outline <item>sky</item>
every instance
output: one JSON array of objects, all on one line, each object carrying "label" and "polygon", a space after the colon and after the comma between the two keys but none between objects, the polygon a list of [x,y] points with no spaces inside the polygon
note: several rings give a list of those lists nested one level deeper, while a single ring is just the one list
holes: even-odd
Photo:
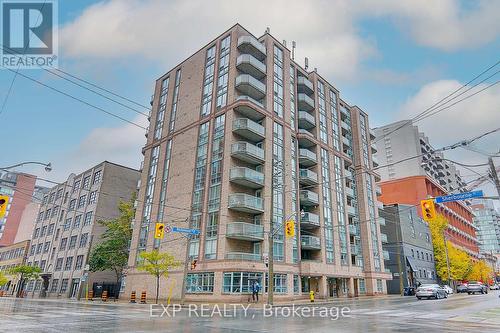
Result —
[{"label": "sky", "polygon": [[[319,73],[340,90],[341,97],[352,105],[357,105],[369,114],[371,128],[417,115],[500,60],[500,25],[498,21],[500,1],[418,0],[337,0],[265,0],[244,1],[234,0],[117,0],[101,1],[66,0],[58,2],[59,37],[59,69],[112,91],[141,105],[148,106],[156,79],[235,23],[239,23],[257,36],[262,35],[267,27],[278,40],[297,41],[296,61],[303,64],[304,56],[309,58],[310,68],[317,67]],[[5,145],[1,148],[0,167],[24,161],[44,161],[53,163],[53,170],[49,175],[39,166],[28,166],[17,169],[61,182],[72,172],[79,173],[104,160],[139,168],[142,159],[141,148],[145,144],[144,130],[17,75],[3,111],[0,115],[0,128]],[[420,130],[426,133],[435,149],[500,127],[500,83],[417,124]],[[129,108],[113,103],[38,68],[19,72],[143,126],[148,126],[145,117],[132,110],[147,112],[145,108],[123,101]],[[465,163],[485,163],[488,155],[500,150],[500,131],[475,142],[471,148],[482,153],[458,148],[445,156]],[[472,84],[492,76],[457,100],[498,81],[499,64]],[[4,102],[14,74],[0,68],[0,101]],[[484,168],[462,171],[465,181],[472,180],[485,172]],[[484,189],[493,196],[493,188],[490,183]]]}]

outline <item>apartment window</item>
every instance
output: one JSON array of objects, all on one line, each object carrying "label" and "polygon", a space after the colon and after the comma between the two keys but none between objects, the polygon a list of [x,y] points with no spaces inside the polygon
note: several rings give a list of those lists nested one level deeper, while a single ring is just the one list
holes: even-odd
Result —
[{"label": "apartment window", "polygon": [[62,197],[63,189],[61,188],[57,190],[55,199],[56,201]]},{"label": "apartment window", "polygon": [[294,294],[299,294],[300,290],[300,279],[298,275],[293,275],[293,288]]},{"label": "apartment window", "polygon": [[174,91],[172,100],[172,104],[170,117],[169,124],[169,133],[173,131],[175,127],[175,123],[177,110],[178,100],[180,85],[181,74],[181,70],[180,68],[176,71],[175,84]]},{"label": "apartment window", "polygon": [[82,197],[81,195],[78,201],[78,208],[81,208],[85,206],[86,200],[87,195],[86,197],[86,195],[82,195]]},{"label": "apartment window", "polygon": [[72,257],[67,257],[66,260],[65,267],[65,271],[67,271],[71,270],[73,262],[73,257],[71,256]]},{"label": "apartment window", "polygon": [[30,249],[30,256],[33,256],[35,254],[36,246],[34,245],[32,245]]},{"label": "apartment window", "polygon": [[38,215],[37,220],[37,222],[41,222],[43,220],[44,212],[40,212]]},{"label": "apartment window", "polygon": [[85,233],[81,235],[80,240],[79,247],[81,248],[86,246],[87,245],[88,237],[88,233]]},{"label": "apartment window", "polygon": [[41,280],[36,280],[35,283],[34,291],[39,291],[41,286]]},{"label": "apartment window", "polygon": [[42,205],[45,205],[46,204],[48,200],[48,196],[46,195],[45,195],[42,200]]},{"label": "apartment window", "polygon": [[294,66],[290,66],[289,71],[290,84],[289,88],[290,98],[290,115],[291,113],[290,124],[293,130],[295,128],[296,106],[295,97],[295,70]]},{"label": "apartment window", "polygon": [[214,272],[204,272],[206,273],[191,274],[187,274],[186,281],[186,293],[212,293],[214,286]]},{"label": "apartment window", "polygon": [[84,226],[90,225],[92,222],[92,214],[94,213],[90,212],[86,212],[88,213],[85,213],[84,222]]},{"label": "apartment window", "polygon": [[217,211],[216,213],[210,213],[209,215],[206,233],[205,252],[205,259],[215,259],[217,250],[217,240],[218,220],[219,216]]},{"label": "apartment window", "polygon": [[66,292],[67,291],[68,283],[68,279],[62,279],[61,283],[60,292],[61,294]]},{"label": "apartment window", "polygon": [[261,286],[262,284],[262,273],[248,272],[226,272],[223,274],[223,278],[222,293],[251,293],[254,281],[258,281]]},{"label": "apartment window", "polygon": [[69,195],[69,192],[66,192],[64,196],[64,200],[63,203],[66,203],[68,199]]},{"label": "apartment window", "polygon": [[46,253],[49,251],[50,247],[50,242],[45,242],[43,249],[43,252]]},{"label": "apartment window", "polygon": [[273,75],[274,80],[273,87],[274,95],[273,99],[274,111],[279,117],[283,117],[283,91],[284,93],[283,84],[283,51],[275,45],[274,48],[274,77]]},{"label": "apartment window", "polygon": [[51,252],[50,259],[51,260],[53,260],[56,252],[56,247],[53,247]]},{"label": "apartment window", "polygon": [[157,221],[163,221],[163,219],[165,212],[166,193],[169,173],[170,167],[170,162],[172,146],[172,140],[167,141],[165,156],[163,173],[162,177],[160,197],[159,204]]},{"label": "apartment window", "polygon": [[47,211],[45,213],[44,220],[48,220],[46,219],[50,218],[51,213],[51,209],[47,209]]},{"label": "apartment window", "polygon": [[64,209],[63,211],[62,209],[61,212],[59,216],[59,222],[61,222],[63,220],[65,213]]},{"label": "apartment window", "polygon": [[55,269],[56,271],[60,271],[62,268],[63,262],[63,258],[57,258],[56,263]]},{"label": "apartment window", "polygon": [[220,108],[225,106],[227,102],[228,76],[229,69],[230,49],[230,36],[226,36],[221,42],[220,49],[219,61],[218,78],[217,90],[216,107]]},{"label": "apartment window", "polygon": [[41,244],[38,244],[36,250],[36,254],[40,254],[42,251],[43,247],[43,243],[39,243]]},{"label": "apartment window", "polygon": [[41,230],[40,237],[46,236],[45,235],[47,230],[47,226],[43,226]]},{"label": "apartment window", "polygon": [[83,188],[85,189],[89,189],[90,187],[91,176],[89,175],[90,176],[85,176],[83,180]]},{"label": "apartment window", "polygon": [[52,203],[54,202],[55,194],[56,193],[50,193],[48,200],[48,203]]},{"label": "apartment window", "polygon": [[95,172],[93,178],[93,184],[96,184],[100,182],[101,181],[102,171],[103,170],[99,170]]},{"label": "apartment window", "polygon": [[72,222],[72,218],[68,218],[65,220],[65,224],[63,226],[63,230],[65,230],[65,231],[70,229],[71,227]]},{"label": "apartment window", "polygon": [[[275,274],[274,275],[274,288],[273,288],[275,293],[287,293],[287,275],[285,274],[281,274],[277,273]],[[268,279],[266,275],[265,288],[265,292],[269,291],[268,290]]]},{"label": "apartment window", "polygon": [[43,271],[45,268],[46,264],[46,260],[42,260],[40,263],[40,269]]},{"label": "apartment window", "polygon": [[88,203],[90,206],[90,204],[94,204],[96,201],[97,195],[97,191],[92,191],[91,193],[90,191]]},{"label": "apartment window", "polygon": [[365,279],[358,279],[359,293],[361,294],[365,294],[366,292],[366,290]]},{"label": "apartment window", "polygon": [[77,228],[79,227],[81,223],[81,219],[82,215],[78,215],[76,216],[75,216],[73,224],[73,228]]},{"label": "apartment window", "polygon": [[52,211],[51,217],[53,217],[57,216],[58,212],[60,207],[59,206],[55,206]]},{"label": "apartment window", "polygon": [[321,81],[318,81],[317,90],[318,94],[319,110],[319,117],[320,121],[319,125],[320,131],[320,138],[322,142],[327,144],[328,142],[327,118],[326,113],[325,89],[324,85]]},{"label": "apartment window", "polygon": [[73,185],[72,191],[75,192],[79,189],[81,184],[81,180],[76,180]]},{"label": "apartment window", "polygon": [[40,233],[40,228],[36,228],[34,233],[33,238],[38,238]]},{"label": "apartment window", "polygon": [[321,147],[321,156],[322,176],[323,178],[322,182],[323,209],[325,233],[326,259],[327,263],[334,263],[334,251],[333,228],[333,218],[331,194],[330,189],[331,189],[330,176],[330,168],[329,155],[327,150]]},{"label": "apartment window", "polygon": [[[283,126],[276,122],[273,125],[273,177],[272,181],[273,185],[272,193],[273,197],[273,202],[272,221],[274,228],[279,229],[284,217],[284,193],[283,189],[284,185],[284,161]],[[282,230],[274,236],[274,259],[281,262],[284,258],[284,234]]]},{"label": "apartment window", "polygon": [[50,292],[53,293],[57,292],[58,285],[59,283],[59,279],[53,279],[51,285]]},{"label": "apartment window", "polygon": [[59,251],[67,249],[66,248],[67,242],[67,238],[62,238],[60,242]]},{"label": "apartment window", "polygon": [[58,240],[60,232],[60,229],[57,229],[56,231],[55,240]]},{"label": "apartment window", "polygon": [[72,199],[71,201],[70,199],[70,205],[69,203],[68,211],[71,211],[75,209],[77,200],[76,199]]},{"label": "apartment window", "polygon": [[75,266],[75,270],[78,270],[82,268],[83,264],[83,255],[78,255],[76,258]]},{"label": "apartment window", "polygon": [[376,281],[377,287],[377,292],[381,292],[379,293],[383,292],[383,284],[381,279],[377,279]]},{"label": "apartment window", "polygon": [[70,240],[68,249],[74,249],[76,245],[78,235],[74,235],[70,237]]},{"label": "apartment window", "polygon": [[204,79],[203,91],[201,107],[201,112],[202,118],[210,114],[211,110],[213,87],[215,67],[215,54],[216,50],[214,45],[207,50],[206,59]]}]

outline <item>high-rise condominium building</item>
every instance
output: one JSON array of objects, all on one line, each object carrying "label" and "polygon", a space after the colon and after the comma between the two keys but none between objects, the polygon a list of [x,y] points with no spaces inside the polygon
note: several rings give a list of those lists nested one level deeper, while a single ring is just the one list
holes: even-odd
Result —
[{"label": "high-rise condominium building", "polygon": [[428,138],[424,133],[420,132],[417,126],[409,124],[409,120],[403,120],[373,129],[376,139],[378,150],[375,154],[381,165],[388,166],[376,170],[380,174],[383,181],[391,180],[411,176],[428,176],[433,179],[449,193],[457,193],[467,191],[466,186],[454,164],[445,160],[443,152],[435,151],[429,142]]},{"label": "high-rise condominium building", "polygon": [[118,292],[117,278],[112,271],[96,272],[90,272],[85,268],[90,253],[94,247],[102,241],[100,237],[106,229],[96,221],[113,219],[119,216],[118,205],[120,201],[129,201],[137,188],[137,183],[140,177],[139,171],[105,161],[77,175],[72,173],[65,182],[52,188],[48,194],[44,196],[37,216],[34,222],[34,229],[26,264],[41,267],[42,273],[39,280],[32,280],[28,282],[25,289],[29,295],[44,297],[78,297],[82,292],[84,286],[93,291],[97,297],[103,289],[108,290],[110,296]]},{"label": "high-rise condominium building", "polygon": [[500,214],[494,207],[494,206],[490,200],[482,200],[480,201],[476,201],[472,208],[475,215],[474,218],[474,222],[478,229],[477,234],[479,245],[480,253],[486,253],[493,254],[500,253]]},{"label": "high-rise condominium building", "polygon": [[[253,281],[260,281],[265,296],[267,290],[265,257],[269,250],[268,235],[273,235],[275,297],[290,299],[308,295],[313,289],[318,297],[386,293],[385,280],[391,276],[384,270],[376,194],[372,138],[367,114],[342,100],[337,89],[318,73],[298,65],[286,43],[275,39],[267,30],[259,39],[237,24],[156,80],[149,131],[144,149],[144,164],[129,264],[134,267],[140,259],[139,253],[156,248],[174,255],[176,259],[190,264],[171,271],[161,297],[165,298],[174,282],[173,297],[180,297],[182,284],[188,300],[247,300]],[[154,296],[155,287],[154,278],[132,268],[127,274],[126,291],[147,291],[149,297]],[[153,232],[158,221],[177,227],[197,229],[201,234],[190,236],[175,232],[167,233],[163,240],[154,239]],[[295,237],[286,238],[283,228],[284,221],[291,219],[297,222]]]}]

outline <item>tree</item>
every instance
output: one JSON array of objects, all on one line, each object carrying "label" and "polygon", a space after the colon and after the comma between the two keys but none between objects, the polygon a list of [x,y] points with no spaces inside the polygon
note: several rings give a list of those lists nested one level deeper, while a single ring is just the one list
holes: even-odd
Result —
[{"label": "tree", "polygon": [[0,287],[1,287],[8,283],[9,279],[0,271]]},{"label": "tree", "polygon": [[468,279],[471,280],[480,281],[484,283],[488,283],[491,278],[492,278],[493,272],[492,268],[490,266],[489,267],[485,261],[481,260],[482,261],[475,262],[472,266],[472,268],[468,276]]},{"label": "tree", "polygon": [[96,245],[92,251],[89,258],[89,269],[93,272],[109,270],[113,271],[116,277],[116,284],[119,285],[124,270],[127,266],[128,262],[130,240],[132,235],[131,223],[135,215],[134,202],[136,197],[134,192],[129,202],[121,202],[118,204],[119,216],[114,219],[97,222],[105,228],[104,232],[101,236],[102,242]]},{"label": "tree", "polygon": [[464,251],[457,248],[453,246],[451,242],[447,241],[448,251],[450,263],[450,271],[451,279],[459,281],[466,280],[470,272],[472,266],[472,262],[469,255]]},{"label": "tree", "polygon": [[147,272],[148,274],[153,275],[156,279],[156,303],[158,303],[159,291],[160,278],[162,277],[168,278],[169,270],[176,267],[180,266],[182,263],[176,260],[171,254],[167,253],[160,253],[157,249],[149,252],[141,252],[139,256],[141,260],[140,261],[137,267],[138,270]]},{"label": "tree", "polygon": [[25,282],[31,279],[37,279],[40,273],[42,272],[40,268],[35,266],[22,265],[11,268],[9,271],[9,274],[18,276],[19,278],[18,289],[15,297],[19,297],[24,288],[25,284]]}]

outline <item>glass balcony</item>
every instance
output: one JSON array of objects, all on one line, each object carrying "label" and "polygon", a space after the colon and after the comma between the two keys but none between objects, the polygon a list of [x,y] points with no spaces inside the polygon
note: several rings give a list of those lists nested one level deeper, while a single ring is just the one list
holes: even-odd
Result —
[{"label": "glass balcony", "polygon": [[261,125],[247,118],[238,118],[233,120],[233,132],[245,138],[254,142],[262,141],[265,137],[265,128]]},{"label": "glass balcony", "polygon": [[383,250],[382,252],[383,254],[383,258],[384,260],[388,260],[390,259],[390,255],[388,251],[387,250]]},{"label": "glass balcony", "polygon": [[264,174],[249,168],[243,167],[234,167],[230,169],[230,181],[237,184],[251,188],[255,189],[260,188],[264,186]]},{"label": "glass balcony", "polygon": [[379,216],[377,220],[378,220],[380,226],[386,226],[386,222],[385,218],[384,218],[380,216]]},{"label": "glass balcony", "polygon": [[351,129],[349,125],[345,122],[344,121],[340,121],[341,126],[343,134],[344,133],[346,133],[351,131]]},{"label": "glass balcony", "polygon": [[249,223],[241,222],[235,222],[227,224],[226,235],[227,238],[242,240],[251,241],[260,241],[264,240],[264,229],[262,225],[258,225]]},{"label": "glass balcony", "polygon": [[248,194],[242,193],[235,193],[229,195],[229,203],[228,208],[234,210],[249,213],[258,214],[264,212],[264,208],[263,199]]},{"label": "glass balcony", "polygon": [[299,172],[299,179],[301,184],[310,185],[314,185],[318,183],[318,174],[308,169],[300,169]]},{"label": "glass balcony", "polygon": [[319,204],[319,197],[317,193],[307,190],[301,190],[299,196],[300,200],[300,204],[306,206],[315,206]]},{"label": "glass balcony", "polygon": [[310,129],[315,127],[316,125],[314,116],[309,113],[305,111],[299,111],[298,114],[298,122],[299,128]]},{"label": "glass balcony", "polygon": [[259,100],[265,97],[266,93],[266,88],[265,84],[261,82],[252,76],[248,74],[241,74],[236,77],[236,81],[235,85],[237,90],[241,93],[250,97],[254,99]]},{"label": "glass balcony", "polygon": [[372,154],[373,154],[377,153],[378,149],[377,151],[377,147],[376,145],[372,140],[371,145],[371,150]]},{"label": "glass balcony", "polygon": [[304,212],[303,216],[301,216],[300,221],[300,226],[304,228],[313,228],[320,227],[320,223],[319,216],[316,214],[309,212]]},{"label": "glass balcony", "polygon": [[262,119],[266,116],[258,109],[265,109],[264,105],[260,102],[248,96],[242,95],[237,97],[237,101],[248,102],[246,103],[239,103],[233,108],[238,112],[248,118],[257,121]]},{"label": "glass balcony", "polygon": [[354,224],[349,224],[349,233],[354,236],[359,236],[360,234],[359,226]]},{"label": "glass balcony", "polygon": [[264,60],[266,57],[266,50],[265,46],[252,36],[242,36],[238,38],[238,48],[242,53],[249,54],[260,60]]},{"label": "glass balcony", "polygon": [[261,254],[250,253],[240,252],[230,252],[226,253],[225,259],[231,260],[235,260],[254,261],[259,261],[263,260]]},{"label": "glass balcony", "polygon": [[356,209],[355,207],[348,204],[346,205],[347,213],[351,216],[356,216]]},{"label": "glass balcony", "polygon": [[316,145],[315,138],[314,134],[305,129],[299,128],[298,131],[298,142],[300,147],[311,147]]},{"label": "glass balcony", "polygon": [[299,164],[303,166],[309,167],[317,164],[317,154],[307,149],[302,148],[300,149],[299,150]]},{"label": "glass balcony", "polygon": [[345,188],[345,192],[349,197],[354,198],[354,190],[351,188],[346,186]]},{"label": "glass balcony", "polygon": [[369,129],[370,139],[373,140],[376,138],[375,133],[375,131],[373,129]]},{"label": "glass balcony", "polygon": [[312,82],[305,77],[301,76],[298,76],[297,81],[297,89],[298,93],[304,93],[308,95],[312,95],[314,92],[314,87]]},{"label": "glass balcony", "polygon": [[301,238],[301,248],[305,250],[319,250],[321,249],[321,245],[320,238],[315,236],[306,235],[302,235]]},{"label": "glass balcony", "polygon": [[345,146],[350,147],[351,147],[351,143],[349,139],[344,136],[342,136],[342,141]]},{"label": "glass balcony", "polygon": [[248,142],[240,141],[231,144],[231,156],[248,163],[257,165],[264,163],[265,157],[264,150]]},{"label": "glass balcony", "polygon": [[241,72],[252,75],[254,77],[259,80],[266,76],[266,65],[262,62],[253,56],[249,54],[243,54],[237,57],[236,66]]},{"label": "glass balcony", "polygon": [[381,242],[384,243],[388,243],[388,238],[386,234],[382,233],[380,235]]},{"label": "glass balcony", "polygon": [[351,251],[351,255],[356,255],[361,254],[361,250],[359,245],[351,244],[350,247]]},{"label": "glass balcony", "polygon": [[297,97],[298,103],[298,108],[302,110],[310,111],[314,109],[315,105],[314,100],[310,97],[307,95],[303,93],[299,93]]},{"label": "glass balcony", "polygon": [[374,167],[378,167],[379,165],[378,159],[373,155],[372,154],[372,159],[373,165]]}]

